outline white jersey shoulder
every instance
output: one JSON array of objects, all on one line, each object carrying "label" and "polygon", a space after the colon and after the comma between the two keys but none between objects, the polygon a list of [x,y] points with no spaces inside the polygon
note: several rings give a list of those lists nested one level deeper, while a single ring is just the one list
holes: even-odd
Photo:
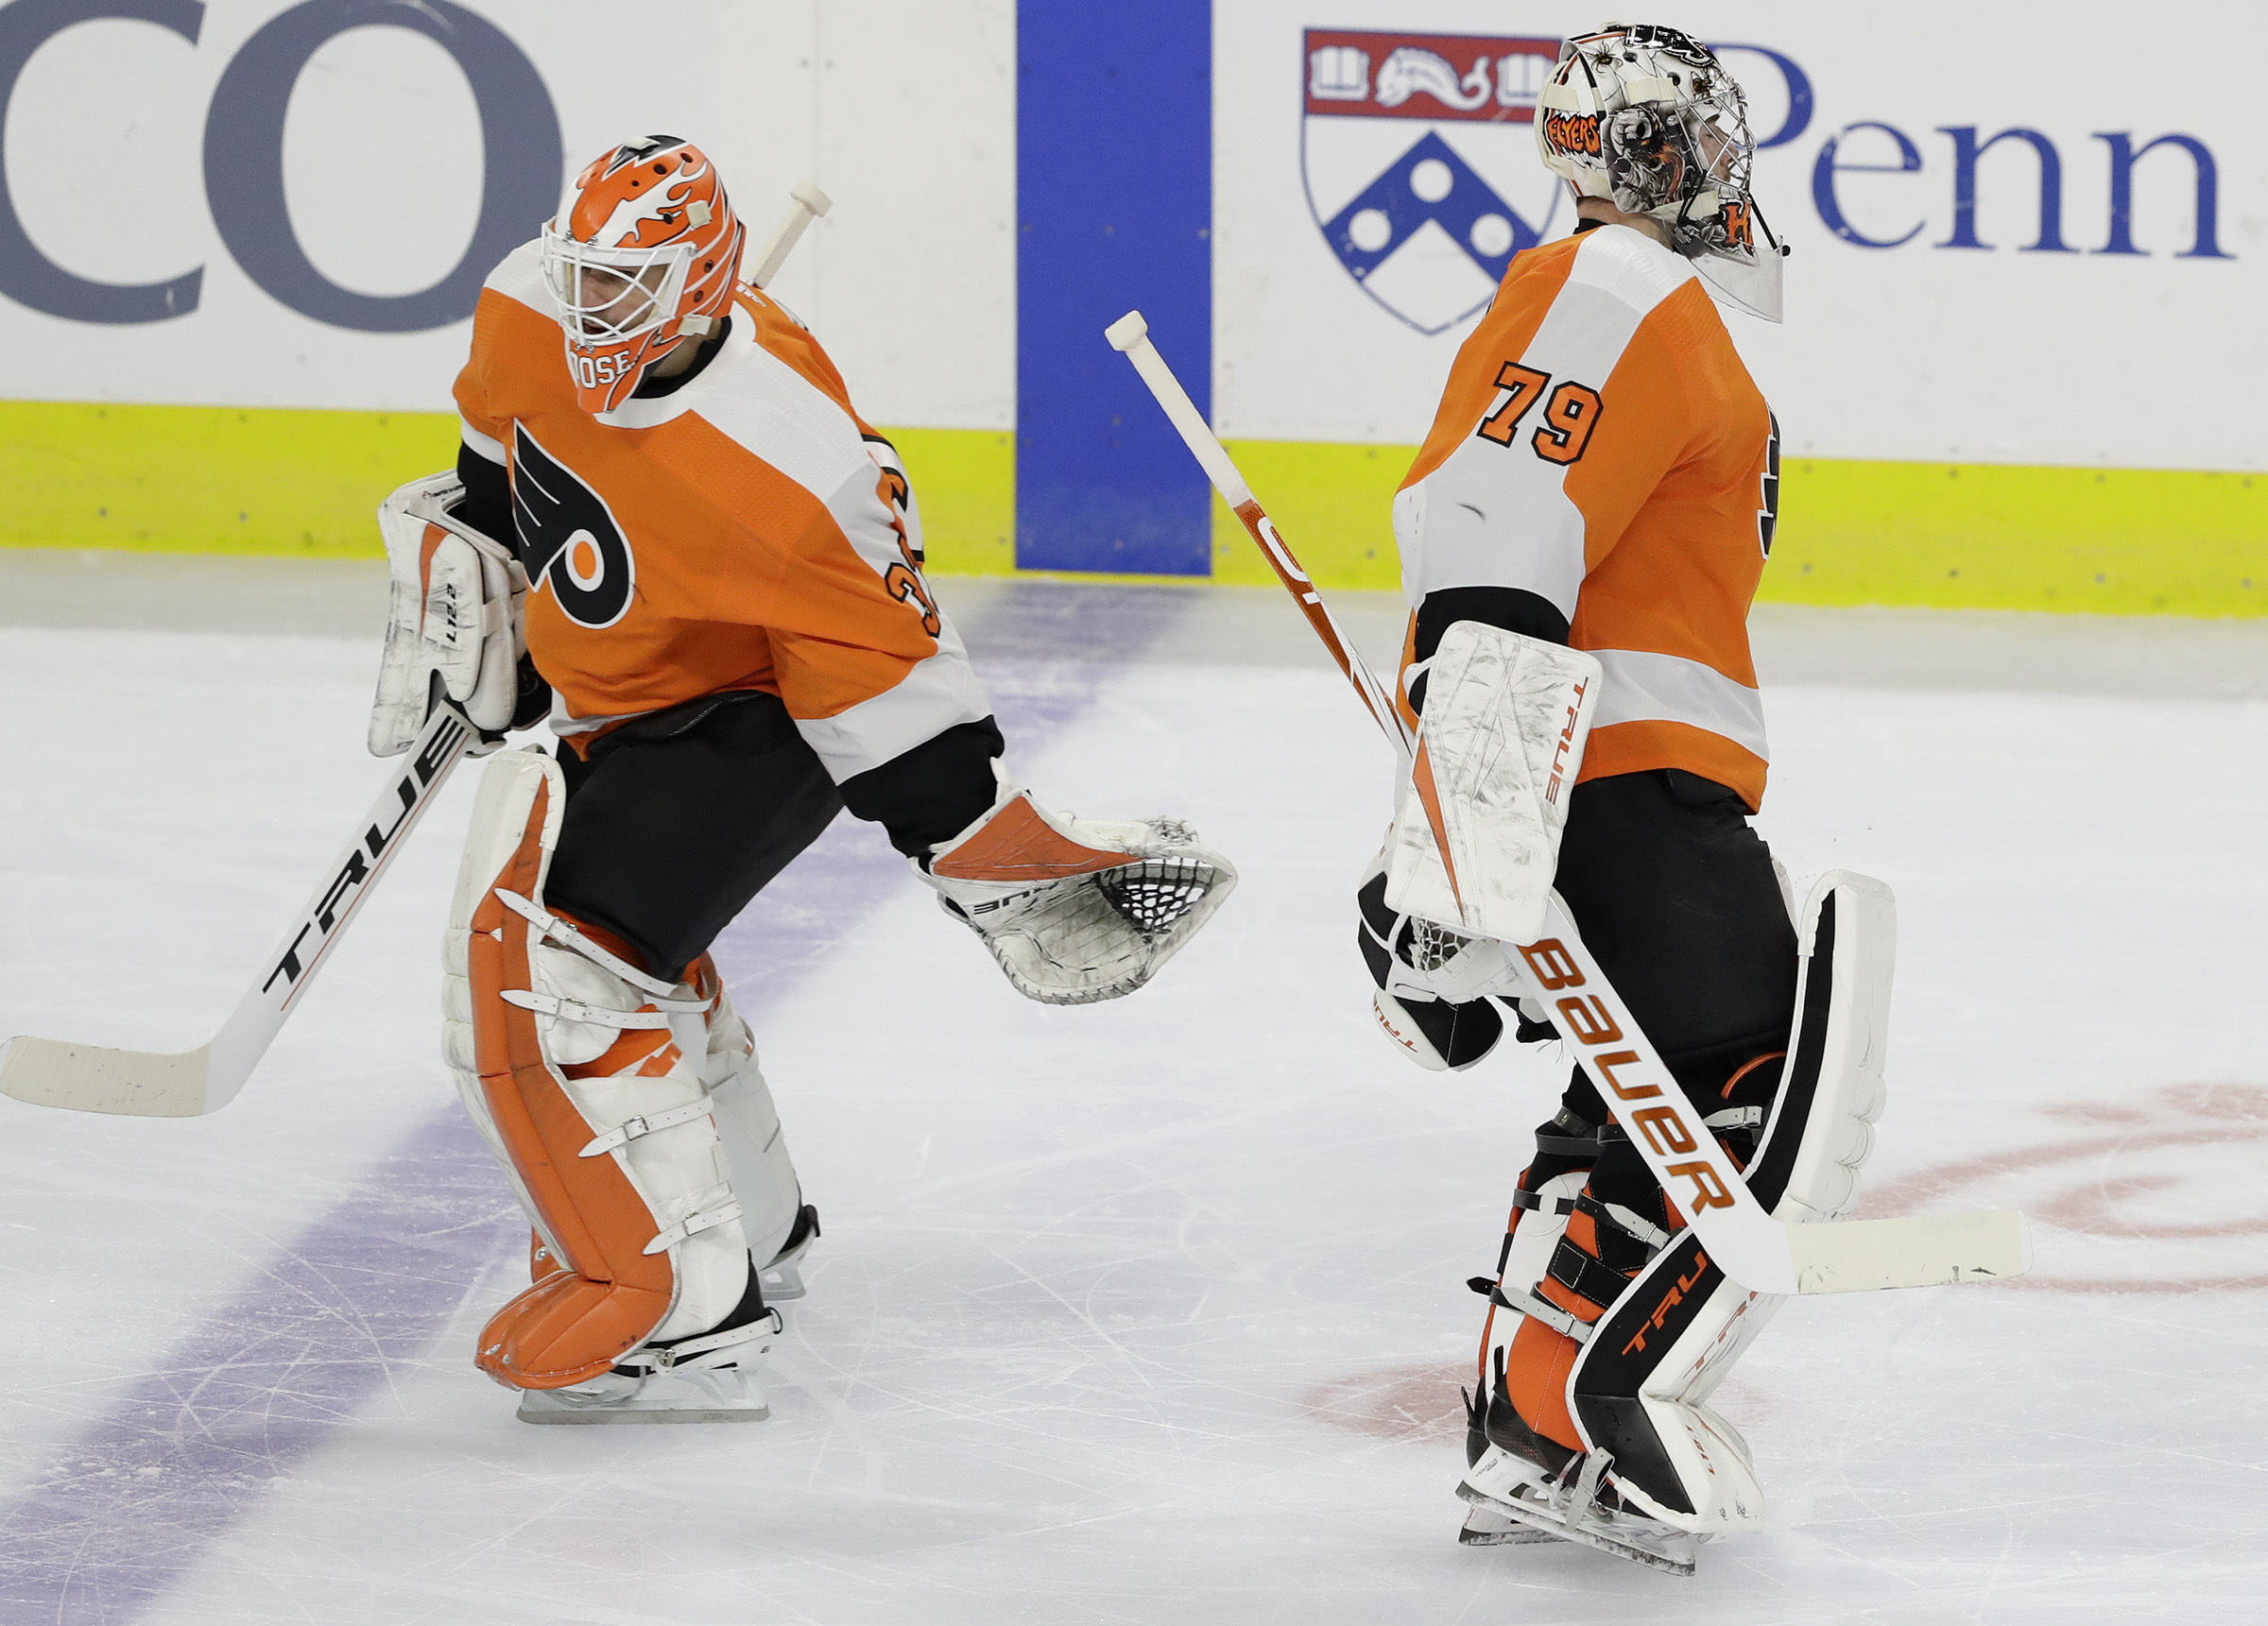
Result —
[{"label": "white jersey shoulder", "polygon": [[857,421],[840,403],[764,346],[746,311],[734,311],[731,329],[719,351],[689,384],[666,395],[633,398],[599,417],[602,422],[621,428],[648,428],[692,412],[728,438],[832,506],[848,483],[858,483],[870,496],[876,471]]},{"label": "white jersey shoulder", "polygon": [[512,250],[485,280],[484,290],[494,292],[530,308],[548,318],[553,317],[553,308],[545,288],[541,268],[541,239],[530,240]]},{"label": "white jersey shoulder", "polygon": [[1568,284],[1600,291],[1642,317],[1697,277],[1691,263],[1643,232],[1629,227],[1606,224],[1589,232],[1575,255]]}]

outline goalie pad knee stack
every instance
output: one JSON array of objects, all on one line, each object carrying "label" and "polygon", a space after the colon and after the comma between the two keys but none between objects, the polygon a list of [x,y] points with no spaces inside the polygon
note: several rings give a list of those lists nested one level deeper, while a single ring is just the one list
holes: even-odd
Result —
[{"label": "goalie pad knee stack", "polygon": [[[556,1269],[518,1295],[484,1329],[475,1360],[498,1382],[528,1392],[598,1383],[593,1400],[607,1400],[610,1378],[642,1390],[647,1373],[729,1368],[767,1341],[777,1323],[754,1290],[744,1212],[714,1114],[733,1121],[762,1206],[749,1219],[781,1241],[794,1225],[798,1199],[769,1101],[739,1019],[723,1011],[713,968],[696,967],[698,984],[656,979],[617,954],[588,929],[544,909],[544,880],[559,826],[565,787],[558,765],[541,753],[513,751],[493,760],[480,787],[445,944],[445,1050],[470,1111],[508,1172]],[[762,1413],[745,1401],[711,1410]]]},{"label": "goalie pad knee stack", "polygon": [[[1599,1148],[1564,1219],[1516,1210],[1483,1352],[1484,1396],[1473,1405],[1472,1462],[1460,1494],[1493,1518],[1607,1548],[1657,1566],[1690,1572],[1692,1554],[1677,1536],[1732,1534],[1761,1523],[1764,1502],[1746,1441],[1708,1403],[1724,1378],[1783,1301],[1730,1283],[1656,1188],[1612,1125],[1592,1128],[1566,1115],[1538,1134],[1539,1154],[1576,1155],[1587,1133]],[[1817,882],[1801,915],[1797,1010],[1787,1053],[1757,1056],[1703,1102],[1706,1122],[1741,1155],[1750,1190],[1774,1217],[1800,1223],[1836,1219],[1854,1203],[1884,1095],[1882,1071],[1895,934],[1894,903],[1879,881],[1833,871]],[[1532,1172],[1522,1180],[1523,1207],[1552,1201]],[[1469,1528],[1467,1540],[1505,1539],[1492,1528]],[[1548,1242],[1552,1258],[1539,1272],[1535,1261]]]}]

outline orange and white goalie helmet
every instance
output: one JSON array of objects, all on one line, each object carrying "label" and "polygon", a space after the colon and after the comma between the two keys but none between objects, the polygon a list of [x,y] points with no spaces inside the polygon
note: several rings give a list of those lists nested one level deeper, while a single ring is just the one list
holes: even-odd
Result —
[{"label": "orange and white goalie helmet", "polygon": [[616,147],[589,165],[572,183],[557,215],[541,231],[543,275],[566,338],[566,357],[580,406],[595,415],[627,400],[649,367],[688,340],[697,343],[720,327],[740,265],[746,236],[709,158],[679,136],[652,135]]},{"label": "orange and white goalie helmet", "polygon": [[1747,127],[1743,91],[1710,48],[1679,30],[1659,26],[1613,24],[1563,42],[1559,63],[1540,92],[1535,131],[1542,162],[1582,196],[1608,200],[1624,212],[1662,221],[1676,251],[1690,259],[1722,299],[1768,320],[1780,320],[1779,262],[1785,251],[1772,236],[1749,192],[1755,145]]}]

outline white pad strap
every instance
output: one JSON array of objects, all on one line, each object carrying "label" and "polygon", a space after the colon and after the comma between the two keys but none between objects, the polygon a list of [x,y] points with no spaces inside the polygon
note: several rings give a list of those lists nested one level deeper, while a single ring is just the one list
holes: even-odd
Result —
[{"label": "white pad strap", "polygon": [[661,1231],[641,1251],[646,1255],[661,1253],[691,1237],[741,1218],[743,1211],[741,1203],[736,1199],[731,1199],[708,1210],[695,1212]]},{"label": "white pad strap", "polygon": [[1579,1344],[1588,1343],[1595,1330],[1592,1326],[1551,1304],[1531,1291],[1516,1298],[1507,1298],[1508,1307],[1540,1322]]},{"label": "white pad strap", "polygon": [[1452,625],[1431,661],[1418,743],[1399,800],[1384,900],[1399,912],[1459,927],[1468,933],[1521,945],[1542,935],[1565,816],[1601,686],[1601,664],[1588,653],[1474,621]]},{"label": "white pad strap", "polygon": [[729,1364],[745,1346],[768,1341],[783,1330],[784,1321],[778,1309],[768,1309],[765,1316],[741,1326],[677,1341],[669,1344],[639,1348],[621,1357],[615,1364],[653,1373]]},{"label": "white pad strap", "polygon": [[597,1025],[625,1030],[668,1028],[673,1011],[697,1014],[707,1008],[707,1002],[653,999],[654,1011],[627,1012],[559,996],[543,995],[524,990],[500,989],[500,996],[507,1003],[573,1022]]},{"label": "white pad strap", "polygon": [[[545,937],[584,956],[646,993],[665,997],[673,992],[677,984],[649,975],[596,943],[572,922],[559,917],[512,891],[500,887],[494,892],[499,900],[533,924]],[[707,1009],[710,1001],[702,1001],[696,1009]]]},{"label": "white pad strap", "polygon": [[668,1110],[634,1117],[593,1138],[579,1150],[578,1157],[587,1158],[605,1155],[649,1134],[706,1119],[712,1115],[713,1107],[710,1096],[705,1094],[696,1100]]},{"label": "white pad strap", "polygon": [[1657,1252],[1670,1242],[1672,1233],[1649,1222],[1635,1211],[1622,1205],[1608,1202],[1600,1206],[1620,1228]]}]

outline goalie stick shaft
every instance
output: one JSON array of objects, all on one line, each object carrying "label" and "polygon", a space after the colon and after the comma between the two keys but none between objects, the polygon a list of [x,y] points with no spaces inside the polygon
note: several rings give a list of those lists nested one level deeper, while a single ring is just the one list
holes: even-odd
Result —
[{"label": "goalie stick shaft", "polygon": [[768,287],[813,220],[826,215],[832,208],[832,199],[815,184],[806,180],[790,189],[791,207],[776,228],[753,271],[746,279],[759,289]]},{"label": "goalie stick shaft", "polygon": [[172,1053],[145,1053],[18,1036],[0,1053],[0,1092],[33,1104],[87,1111],[138,1116],[182,1117],[210,1113],[232,1100],[474,738],[474,730],[455,704],[438,704],[406,758],[336,858],[323,869],[321,880],[213,1041],[196,1050]]},{"label": "goalie stick shaft", "polygon": [[[2020,1217],[2012,1211],[1869,1222],[1790,1225],[1766,1214],[1586,947],[1570,914],[1554,892],[1543,938],[1517,949],[1529,995],[1555,1013],[1559,1031],[1648,1169],[1727,1276],[1751,1291],[1783,1295],[1931,1285],[2022,1274],[2028,1263]],[[1109,343],[1126,354],[1191,451],[1289,590],[1409,771],[1415,746],[1405,721],[1323,603],[1319,593],[1150,339],[1140,313],[1130,313],[1105,331]]]},{"label": "goalie stick shaft", "polygon": [[1251,538],[1388,739],[1398,746],[1406,767],[1414,744],[1400,712],[1365,662],[1228,456],[1147,335],[1146,324],[1138,313],[1130,313],[1105,331],[1110,344],[1125,353],[1204,471]]}]

